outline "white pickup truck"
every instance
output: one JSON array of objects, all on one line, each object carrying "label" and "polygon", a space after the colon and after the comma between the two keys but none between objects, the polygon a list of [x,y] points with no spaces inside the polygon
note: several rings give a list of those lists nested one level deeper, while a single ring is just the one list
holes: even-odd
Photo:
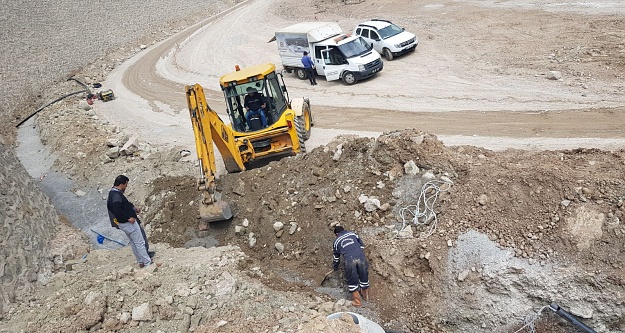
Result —
[{"label": "white pickup truck", "polygon": [[360,80],[372,76],[383,69],[383,62],[379,54],[373,50],[371,45],[358,36],[343,34],[339,24],[331,22],[303,22],[285,28],[274,33],[283,67],[289,73],[294,71],[300,79],[307,79],[301,59],[304,51],[308,52],[315,65],[317,74],[325,77],[327,81],[342,80],[345,84],[350,85]]},{"label": "white pickup truck", "polygon": [[419,42],[416,36],[413,34],[387,20],[373,19],[357,25],[354,31],[356,35],[361,37],[371,44],[376,51],[384,56],[390,62],[395,57],[415,50]]}]

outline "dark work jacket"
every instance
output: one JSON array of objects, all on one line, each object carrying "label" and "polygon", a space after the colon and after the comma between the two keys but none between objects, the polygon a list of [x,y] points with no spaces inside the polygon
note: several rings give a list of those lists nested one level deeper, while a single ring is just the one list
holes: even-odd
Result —
[{"label": "dark work jacket", "polygon": [[261,109],[261,105],[266,103],[264,96],[258,93],[254,93],[251,95],[246,95],[244,99],[244,106],[248,107],[251,110],[256,110]]},{"label": "dark work jacket", "polygon": [[130,217],[134,217],[138,221],[139,221],[133,204],[125,197],[122,191],[114,187],[109,191],[107,203],[107,207],[110,221],[112,227],[118,228],[117,223],[126,223]]},{"label": "dark work jacket", "polygon": [[338,234],[334,242],[333,251],[333,267],[335,270],[338,269],[340,261],[340,256],[342,255],[345,261],[349,262],[356,259],[360,259],[364,262],[366,260],[363,252],[364,244],[360,238],[355,233],[350,231],[344,230]]}]

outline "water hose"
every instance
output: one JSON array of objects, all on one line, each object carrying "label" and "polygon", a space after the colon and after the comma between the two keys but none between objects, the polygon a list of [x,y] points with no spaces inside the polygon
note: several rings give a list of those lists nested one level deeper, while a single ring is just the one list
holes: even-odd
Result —
[{"label": "water hose", "polygon": [[25,122],[41,111],[45,108],[61,100],[70,96],[71,96],[85,92],[89,92],[90,90],[88,86],[73,77],[67,80],[73,80],[80,84],[80,85],[84,87],[84,89],[82,90],[67,94],[62,96],[47,104],[43,106],[38,109],[33,113],[16,125],[18,128]]},{"label": "water hose", "polygon": [[564,310],[558,305],[554,303],[550,304],[550,309],[573,325],[579,328],[585,332],[588,333],[595,333],[597,332],[587,326],[570,313]]}]

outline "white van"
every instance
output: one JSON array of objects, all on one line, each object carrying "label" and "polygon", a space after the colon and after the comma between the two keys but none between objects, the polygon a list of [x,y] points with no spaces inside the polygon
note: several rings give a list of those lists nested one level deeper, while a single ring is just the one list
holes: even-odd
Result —
[{"label": "white van", "polygon": [[308,52],[315,65],[317,74],[325,77],[327,81],[331,81],[340,79],[346,84],[351,85],[362,79],[372,76],[383,69],[383,63],[379,54],[373,50],[372,46],[360,37],[343,34],[339,24],[331,22],[303,22],[288,27],[276,32],[275,37],[284,69],[289,73],[294,71],[300,79],[307,79],[301,59],[304,51]]}]

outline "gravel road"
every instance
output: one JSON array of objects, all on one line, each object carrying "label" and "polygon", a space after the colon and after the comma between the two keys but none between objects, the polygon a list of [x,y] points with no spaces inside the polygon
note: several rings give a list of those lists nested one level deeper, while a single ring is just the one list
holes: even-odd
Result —
[{"label": "gravel road", "polygon": [[[484,45],[478,49],[470,43],[450,48],[445,45],[448,40],[454,40],[464,31],[446,26],[434,31],[422,32],[421,42],[416,52],[385,64],[385,70],[375,77],[350,87],[336,82],[325,82],[313,88],[291,75],[285,77],[291,97],[304,96],[311,98],[316,125],[314,137],[324,129],[378,132],[414,127],[436,133],[448,144],[466,144],[498,149],[512,148],[555,149],[579,146],[612,149],[625,146],[625,133],[621,124],[625,123],[625,113],[618,111],[625,103],[622,93],[615,93],[612,79],[604,81],[593,80],[591,89],[572,76],[558,81],[547,80],[544,75],[549,69],[548,54],[543,55],[545,63],[543,68],[532,66],[512,72],[501,64],[473,61],[485,53],[497,51],[499,36],[482,36]],[[141,136],[153,142],[192,143],[192,132],[187,120],[185,100],[181,95],[185,84],[199,83],[204,86],[212,109],[224,110],[221,93],[217,91],[219,77],[232,69],[236,63],[242,66],[258,63],[258,59],[279,63],[275,43],[267,43],[275,30],[290,23],[268,9],[280,7],[272,1],[244,2],[234,9],[201,22],[139,54],[113,71],[105,83],[119,95],[120,100],[100,106],[97,112],[120,126],[130,127],[140,123]],[[541,15],[572,15],[582,22],[587,17],[562,12],[555,1],[552,6],[538,6],[528,2],[516,6],[506,2],[507,7],[545,11],[535,20],[542,21]],[[460,15],[457,19],[466,19],[471,13],[461,17],[462,5],[424,6],[429,15]],[[231,29],[232,22],[240,22],[254,13],[263,13],[254,29]],[[596,15],[606,6],[573,5],[578,11],[590,7]],[[344,27],[351,27],[357,19],[339,17],[338,21]],[[559,23],[546,34],[570,28]],[[131,124],[118,121],[129,116],[136,121]],[[501,8],[501,4],[487,2],[481,5]],[[623,9],[617,4],[607,4],[620,13]],[[420,24],[408,28],[417,31],[424,29]],[[485,27],[501,22],[486,22]],[[434,32],[439,34],[434,37],[426,35]],[[540,35],[540,31],[530,31],[534,35]],[[580,33],[580,40],[588,37]],[[528,47],[535,40],[527,40]],[[398,78],[404,83],[396,85]],[[514,11],[504,15],[516,15]],[[519,138],[531,138],[528,142]]]}]

